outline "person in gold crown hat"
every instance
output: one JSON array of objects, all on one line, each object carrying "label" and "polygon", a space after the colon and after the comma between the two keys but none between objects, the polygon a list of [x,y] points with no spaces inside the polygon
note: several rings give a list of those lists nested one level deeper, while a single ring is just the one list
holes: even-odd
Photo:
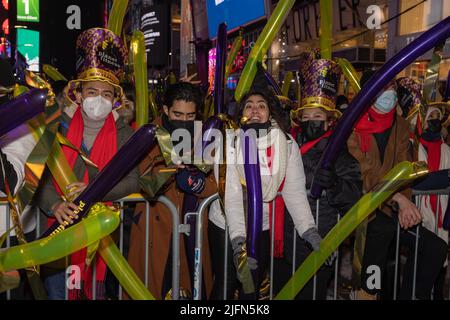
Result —
[{"label": "person in gold crown hat", "polygon": [[[318,167],[323,153],[333,132],[333,124],[342,115],[336,108],[336,101],[340,72],[338,65],[334,62],[329,60],[316,58],[312,53],[302,53],[301,58],[300,78],[302,95],[301,106],[296,111],[292,120],[295,125],[290,132],[299,145],[306,179],[306,188],[310,189],[313,179],[322,187],[324,191],[319,199],[319,208],[317,216],[317,200],[308,195],[308,201],[318,226],[319,234],[324,238],[337,222],[338,215],[342,216],[361,198],[362,188],[361,175],[359,165],[356,159],[351,156],[346,147],[342,150],[331,168],[327,170]],[[274,284],[275,291],[279,291],[289,278],[290,272],[294,259],[297,269],[312,251],[298,236],[296,242],[295,260],[293,256],[293,245],[292,233],[285,232],[285,247],[283,259],[275,259],[275,271],[278,276]],[[324,266],[318,271],[316,281],[316,294],[313,296],[313,286],[314,280],[310,280],[295,298],[308,300],[312,299],[325,300],[326,298],[328,285],[333,273],[335,255],[330,256]],[[288,217],[287,230],[292,230],[293,224]]]},{"label": "person in gold crown hat", "polygon": [[[68,85],[67,97],[75,104],[65,109],[61,119],[60,132],[76,147],[82,150],[97,167],[97,169],[87,165],[78,152],[66,146],[62,147],[64,155],[79,181],[67,186],[70,191],[68,198],[73,199],[86,188],[87,184],[105,167],[110,160],[134,132],[114,110],[123,104],[124,97],[122,89],[118,84],[124,73],[124,67],[127,57],[127,51],[121,39],[110,30],[98,28],[93,28],[85,31],[78,37],[76,45],[77,52],[76,70],[78,75],[77,79],[70,81]],[[37,202],[40,207],[48,216],[62,224],[66,221],[70,223],[75,216],[76,205],[67,199],[62,198],[62,192],[47,170],[43,177],[43,181],[37,196]],[[86,267],[86,249],[70,255],[70,264],[79,266],[81,271],[81,289],[69,290],[69,299],[92,298],[92,267]],[[139,192],[137,167],[109,192],[102,201],[112,201],[120,199],[134,192]],[[64,272],[57,272],[52,274],[45,279],[45,283],[50,299],[64,299]],[[106,266],[102,259],[98,258],[96,262],[97,298],[101,299],[103,295]]]}]

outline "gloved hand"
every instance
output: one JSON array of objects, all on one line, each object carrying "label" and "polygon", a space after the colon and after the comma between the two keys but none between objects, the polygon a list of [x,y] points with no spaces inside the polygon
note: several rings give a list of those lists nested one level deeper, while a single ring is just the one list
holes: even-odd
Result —
[{"label": "gloved hand", "polygon": [[175,179],[177,185],[180,190],[186,193],[193,194],[198,194],[202,192],[205,186],[205,174],[201,171],[196,168],[190,168],[186,167],[179,170],[176,175]]},{"label": "gloved hand", "polygon": [[336,183],[336,174],[333,168],[328,169],[324,169],[319,167],[316,172],[314,176],[314,181],[320,186],[325,189],[329,189],[333,187]]},{"label": "gloved hand", "polygon": [[[238,270],[239,264],[239,258],[241,254],[242,253],[246,250],[245,247],[245,243],[246,239],[243,237],[237,237],[231,241],[232,246],[233,250],[233,261],[236,268],[236,270]],[[247,256],[247,262],[250,269],[250,270],[254,270],[257,269],[257,260],[251,257]]]},{"label": "gloved hand", "polygon": [[320,243],[322,239],[322,238],[315,227],[309,229],[303,233],[302,238],[311,246],[314,251],[318,251],[320,248]]}]

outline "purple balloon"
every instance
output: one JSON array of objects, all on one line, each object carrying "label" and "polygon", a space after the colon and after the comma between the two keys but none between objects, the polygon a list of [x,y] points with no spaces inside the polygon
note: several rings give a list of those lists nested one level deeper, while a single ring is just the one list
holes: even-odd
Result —
[{"label": "purple balloon", "polygon": [[[78,219],[74,219],[72,225],[68,225],[69,228],[80,221],[88,212],[90,207],[97,202],[101,201],[108,192],[118,183],[134,168],[144,159],[154,145],[156,133],[156,126],[152,124],[147,124],[138,129],[120,149],[103,169],[79,196],[72,202],[83,209],[78,215]],[[40,238],[40,239],[48,236],[61,225],[56,221]]]},{"label": "purple balloon", "polygon": [[[372,101],[375,97],[383,88],[387,84],[400,72],[417,58],[434,48],[436,44],[440,43],[450,36],[450,17],[448,17],[424,33],[414,41],[404,48],[387,62],[372,76],[353,100],[344,114],[337,124],[336,128],[328,143],[319,163],[320,168],[329,169],[331,165],[336,159],[344,144],[345,144],[358,120],[370,106]],[[313,181],[311,189],[311,197],[318,198],[321,194],[322,188]]]},{"label": "purple balloon", "polygon": [[263,208],[262,187],[258,153],[257,150],[256,139],[256,135],[241,133],[241,140],[244,147],[244,168],[247,191],[247,255],[259,261],[260,246],[263,223]]},{"label": "purple balloon", "polygon": [[224,83],[226,61],[227,51],[227,26],[225,23],[221,23],[218,27],[218,34],[216,42],[216,63],[214,83],[214,114],[216,115],[223,112],[224,96]]},{"label": "purple balloon", "polygon": [[203,130],[202,151],[211,143],[212,143],[212,139],[217,131],[215,130],[222,130],[223,126],[223,122],[216,116],[212,116],[206,120],[202,127]]},{"label": "purple balloon", "polygon": [[0,137],[18,126],[34,117],[40,113],[44,112],[45,108],[47,93],[47,89],[31,89],[31,90],[19,96],[15,99],[0,105]]},{"label": "purple balloon", "polygon": [[278,95],[282,95],[282,92],[279,86],[275,80],[270,73],[266,70],[264,70],[264,73],[266,78],[269,83],[273,88],[275,90],[275,94]]}]

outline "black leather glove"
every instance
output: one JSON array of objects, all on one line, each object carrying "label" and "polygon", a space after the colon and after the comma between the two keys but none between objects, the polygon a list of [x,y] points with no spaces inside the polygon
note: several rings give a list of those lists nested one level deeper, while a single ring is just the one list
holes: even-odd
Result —
[{"label": "black leather glove", "polygon": [[325,189],[329,189],[335,186],[336,182],[336,177],[337,179],[335,172],[333,168],[328,169],[318,168],[314,176],[314,181],[320,186]]},{"label": "black leather glove", "polygon": [[177,172],[175,179],[177,185],[179,189],[186,193],[193,194],[198,194],[202,192],[205,186],[205,174],[201,171],[195,168],[190,168],[186,167]]}]

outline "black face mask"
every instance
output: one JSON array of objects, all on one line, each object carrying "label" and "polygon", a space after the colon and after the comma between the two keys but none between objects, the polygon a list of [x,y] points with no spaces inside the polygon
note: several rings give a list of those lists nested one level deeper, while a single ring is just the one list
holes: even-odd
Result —
[{"label": "black face mask", "polygon": [[314,140],[322,136],[326,132],[324,128],[325,126],[325,121],[321,120],[307,120],[309,121],[304,121],[300,123],[300,126],[302,131],[302,135],[303,139],[305,142]]},{"label": "black face mask", "polygon": [[429,131],[433,133],[440,133],[441,129],[442,129],[442,125],[440,119],[432,119],[427,121],[428,127],[427,131]]},{"label": "black face mask", "polygon": [[163,114],[162,118],[163,122],[163,126],[171,135],[175,130],[180,129],[187,129],[193,139],[194,136],[194,121],[192,120],[188,121],[176,120],[171,120],[166,116],[168,115]]},{"label": "black face mask", "polygon": [[264,123],[256,123],[246,124],[245,126],[245,130],[252,129],[256,131],[257,138],[259,138],[261,136],[265,136],[267,133],[271,125],[271,123],[272,122],[268,121]]}]

